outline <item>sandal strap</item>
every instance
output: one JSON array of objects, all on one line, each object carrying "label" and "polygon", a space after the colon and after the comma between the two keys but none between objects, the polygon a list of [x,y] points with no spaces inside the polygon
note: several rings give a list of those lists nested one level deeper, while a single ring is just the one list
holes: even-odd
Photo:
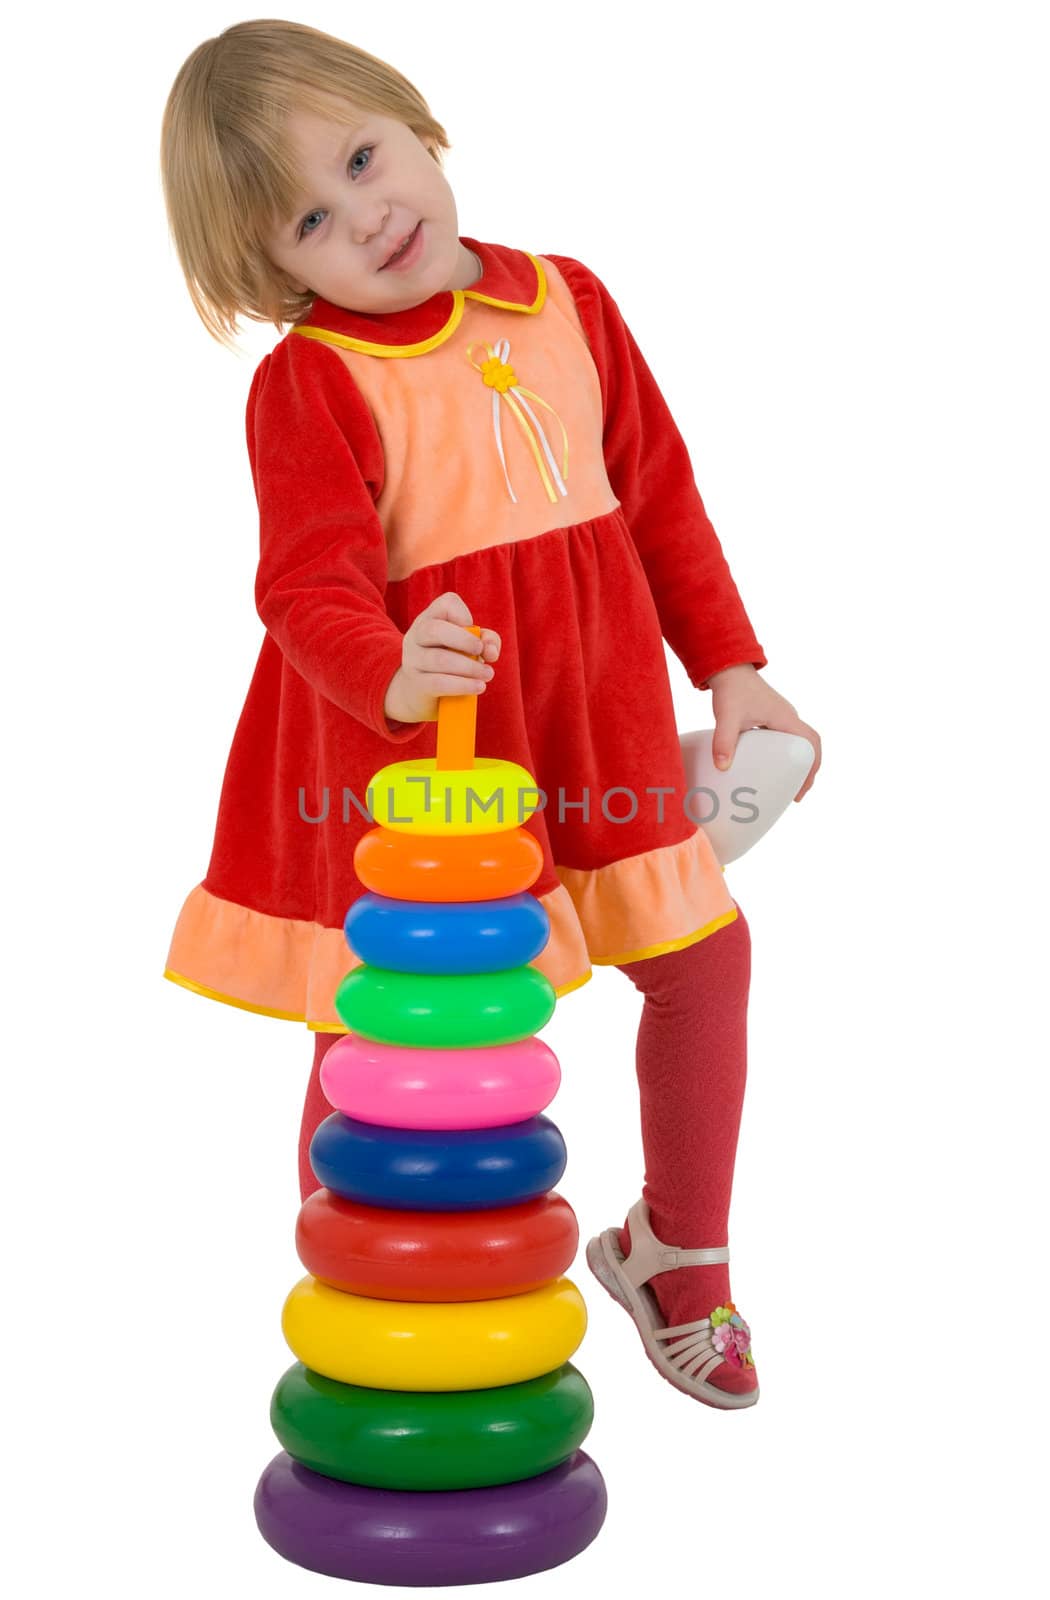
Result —
[{"label": "sandal strap", "polygon": [[668,1343],[665,1347],[666,1358],[671,1365],[698,1381],[705,1381],[711,1373],[724,1363],[724,1357],[713,1349],[710,1317],[690,1323],[655,1331],[657,1339],[667,1339],[671,1336],[678,1336],[673,1343]]},{"label": "sandal strap", "polygon": [[636,1289],[657,1273],[688,1266],[705,1266],[728,1263],[730,1258],[728,1246],[688,1249],[665,1244],[657,1239],[652,1232],[647,1205],[644,1199],[639,1199],[628,1213],[631,1242],[631,1251],[621,1264],[624,1274]]},{"label": "sandal strap", "polygon": [[687,1335],[693,1338],[704,1336],[711,1342],[711,1321],[710,1316],[683,1324],[666,1327],[654,1330],[654,1337],[663,1339],[680,1338]]},{"label": "sandal strap", "polygon": [[729,1263],[729,1247],[716,1247],[692,1249],[682,1249],[667,1247],[660,1250],[660,1260],[670,1269],[692,1265],[701,1266]]}]

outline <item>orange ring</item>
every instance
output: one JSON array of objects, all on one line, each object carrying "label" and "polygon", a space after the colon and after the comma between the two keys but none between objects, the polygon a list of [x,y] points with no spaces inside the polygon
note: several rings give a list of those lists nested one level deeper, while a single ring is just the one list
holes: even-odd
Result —
[{"label": "orange ring", "polygon": [[536,838],[522,827],[488,834],[432,836],[400,832],[377,826],[361,837],[354,852],[354,869],[367,890],[393,898],[416,901],[453,902],[500,898],[522,892],[537,880],[543,868],[543,850]]}]

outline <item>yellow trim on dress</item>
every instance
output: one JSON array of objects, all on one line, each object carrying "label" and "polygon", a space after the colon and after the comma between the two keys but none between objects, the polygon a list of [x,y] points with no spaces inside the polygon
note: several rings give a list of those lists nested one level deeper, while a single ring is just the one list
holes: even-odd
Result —
[{"label": "yellow trim on dress", "polygon": [[506,301],[469,289],[454,292],[498,308],[516,310],[529,314],[537,314],[545,302],[547,291],[547,280],[540,261],[528,251],[523,252],[534,265],[537,275],[537,291],[532,303],[527,306],[517,302]]},{"label": "yellow trim on dress", "polygon": [[547,291],[547,280],[540,261],[529,252],[523,252],[534,265],[537,275],[537,291],[531,305],[502,300],[469,289],[452,291],[453,307],[446,324],[428,339],[413,344],[401,346],[376,343],[337,333],[315,325],[299,324],[292,327],[291,332],[372,356],[387,357],[409,357],[425,354],[450,338],[461,320],[465,309],[465,299],[469,298],[501,309],[514,310],[530,315],[538,313],[545,302]]},{"label": "yellow trim on dress", "polygon": [[647,947],[632,953],[622,954],[612,958],[591,958],[594,965],[620,965],[637,960],[646,959],[662,954],[680,950],[702,940],[737,919],[738,911],[735,906],[731,911],[724,914],[706,925],[700,930],[680,939]]},{"label": "yellow trim on dress", "polygon": [[162,975],[174,983],[200,995],[246,1011],[282,1020],[305,1022],[305,1017],[300,1014],[282,1011],[241,1000],[201,985],[166,967]]},{"label": "yellow trim on dress", "polygon": [[589,970],[588,972],[579,978],[561,987],[556,987],[554,991],[556,998],[560,999],[572,992],[580,988],[585,984],[590,981],[593,975]]}]

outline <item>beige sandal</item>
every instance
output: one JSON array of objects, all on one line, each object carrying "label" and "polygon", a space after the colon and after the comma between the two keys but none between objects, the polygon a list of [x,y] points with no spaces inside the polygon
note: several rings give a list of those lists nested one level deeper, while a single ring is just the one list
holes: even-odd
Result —
[{"label": "beige sandal", "polygon": [[[758,1387],[743,1393],[728,1392],[706,1381],[712,1372],[726,1361],[715,1347],[716,1326],[709,1317],[666,1328],[654,1292],[645,1285],[655,1274],[681,1267],[728,1263],[729,1248],[684,1249],[662,1243],[652,1234],[647,1203],[640,1198],[627,1214],[632,1248],[625,1260],[619,1242],[619,1228],[610,1228],[589,1241],[586,1252],[588,1266],[607,1291],[633,1317],[653,1366],[675,1387],[708,1405],[724,1410],[752,1406],[759,1398]],[[748,1335],[745,1359],[751,1364]],[[738,1316],[735,1321],[746,1332],[746,1326]]]}]

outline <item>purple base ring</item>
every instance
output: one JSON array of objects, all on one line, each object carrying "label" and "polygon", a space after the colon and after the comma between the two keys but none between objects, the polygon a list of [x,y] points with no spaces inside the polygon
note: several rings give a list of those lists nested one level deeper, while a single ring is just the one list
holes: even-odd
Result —
[{"label": "purple base ring", "polygon": [[572,1559],[593,1541],[605,1520],[607,1497],[604,1481],[594,1461],[580,1449],[555,1469],[524,1480],[470,1490],[440,1491],[394,1491],[347,1483],[317,1474],[281,1451],[262,1472],[253,1502],[261,1536],[285,1559],[301,1567],[333,1577],[378,1584],[429,1587],[508,1580],[552,1568]]}]

